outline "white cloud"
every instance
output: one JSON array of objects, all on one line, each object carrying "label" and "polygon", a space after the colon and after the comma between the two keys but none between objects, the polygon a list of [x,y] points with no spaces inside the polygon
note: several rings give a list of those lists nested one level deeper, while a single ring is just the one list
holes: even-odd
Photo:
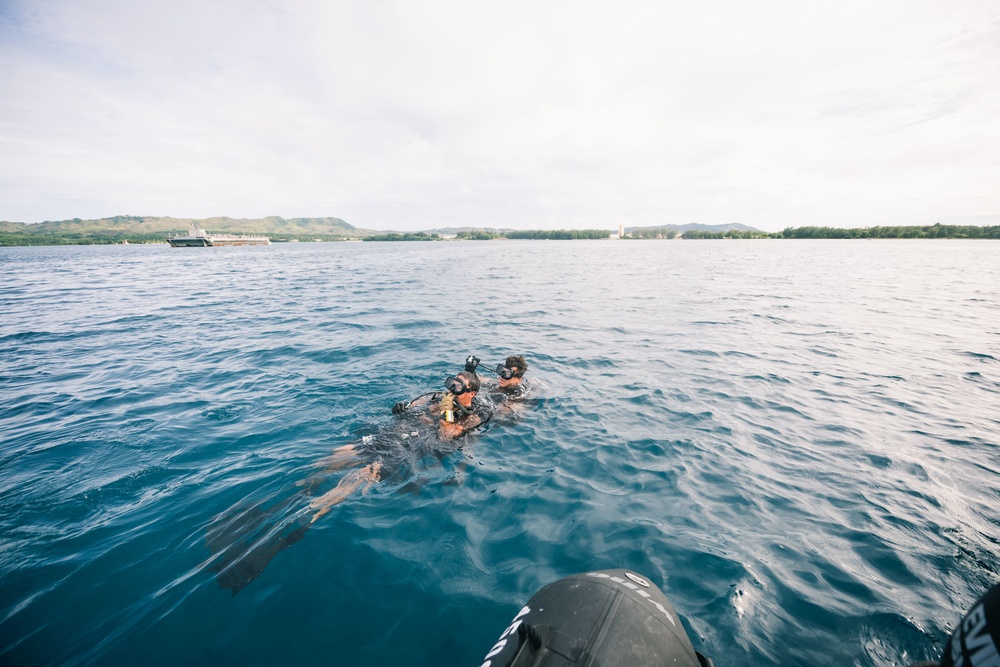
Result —
[{"label": "white cloud", "polygon": [[842,3],[816,7],[792,2],[603,3],[591,2],[435,3],[293,2],[52,2],[8,2],[0,16],[0,219],[32,221],[129,213],[186,216],[337,215],[360,227],[410,229],[462,224],[526,228],[736,221],[766,229],[803,224],[851,225],[1000,222],[1000,13],[995,1]]}]

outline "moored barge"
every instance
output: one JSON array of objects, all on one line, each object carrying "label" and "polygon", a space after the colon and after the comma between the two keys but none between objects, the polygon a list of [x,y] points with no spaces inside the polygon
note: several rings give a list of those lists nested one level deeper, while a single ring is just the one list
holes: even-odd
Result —
[{"label": "moored barge", "polygon": [[203,247],[226,246],[248,246],[271,245],[270,237],[254,235],[210,234],[203,229],[193,226],[189,231],[187,236],[180,236],[166,239],[171,247]]}]

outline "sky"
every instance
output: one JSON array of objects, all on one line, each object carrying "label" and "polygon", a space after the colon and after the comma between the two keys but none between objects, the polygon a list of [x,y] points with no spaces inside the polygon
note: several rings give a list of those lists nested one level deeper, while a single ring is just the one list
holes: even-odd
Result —
[{"label": "sky", "polygon": [[406,231],[459,226],[536,229],[739,223],[769,231],[804,225],[856,227],[879,225],[1000,224],[1000,3],[995,0],[657,1],[281,0],[0,0],[0,220],[23,222],[130,215],[186,217],[338,217],[359,228]]}]

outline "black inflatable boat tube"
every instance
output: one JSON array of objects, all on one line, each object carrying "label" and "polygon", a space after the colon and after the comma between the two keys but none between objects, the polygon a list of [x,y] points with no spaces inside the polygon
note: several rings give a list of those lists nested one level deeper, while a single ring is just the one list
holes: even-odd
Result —
[{"label": "black inflatable boat tube", "polygon": [[639,667],[669,665],[680,667],[712,667],[712,662],[695,651],[674,608],[664,594],[645,577],[624,569],[616,569],[584,573],[564,578],[545,586],[534,595],[515,617],[486,655],[481,667]]}]

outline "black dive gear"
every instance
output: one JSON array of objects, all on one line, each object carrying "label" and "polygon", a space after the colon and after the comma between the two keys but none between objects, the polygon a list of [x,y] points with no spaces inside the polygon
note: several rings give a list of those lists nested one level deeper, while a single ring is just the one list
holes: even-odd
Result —
[{"label": "black dive gear", "polygon": [[457,417],[462,418],[466,417],[474,413],[476,411],[472,406],[468,407],[461,405],[458,401],[454,401],[452,408]]},{"label": "black dive gear", "polygon": [[506,380],[513,378],[515,371],[512,369],[508,368],[502,364],[498,364],[495,370],[495,374],[501,379]]},{"label": "black dive gear", "polygon": [[473,355],[466,357],[464,370],[471,373],[475,373],[477,368],[480,363],[480,359]]},{"label": "black dive gear", "polygon": [[468,406],[464,406],[456,399],[456,395],[451,393],[447,393],[442,397],[439,407],[442,410],[441,419],[448,423],[453,423],[457,420],[466,418],[474,414],[479,414],[482,419],[484,411],[488,413],[481,421],[480,426],[486,423],[492,417],[492,410],[487,402],[483,401],[476,397],[473,398],[472,403]]}]

